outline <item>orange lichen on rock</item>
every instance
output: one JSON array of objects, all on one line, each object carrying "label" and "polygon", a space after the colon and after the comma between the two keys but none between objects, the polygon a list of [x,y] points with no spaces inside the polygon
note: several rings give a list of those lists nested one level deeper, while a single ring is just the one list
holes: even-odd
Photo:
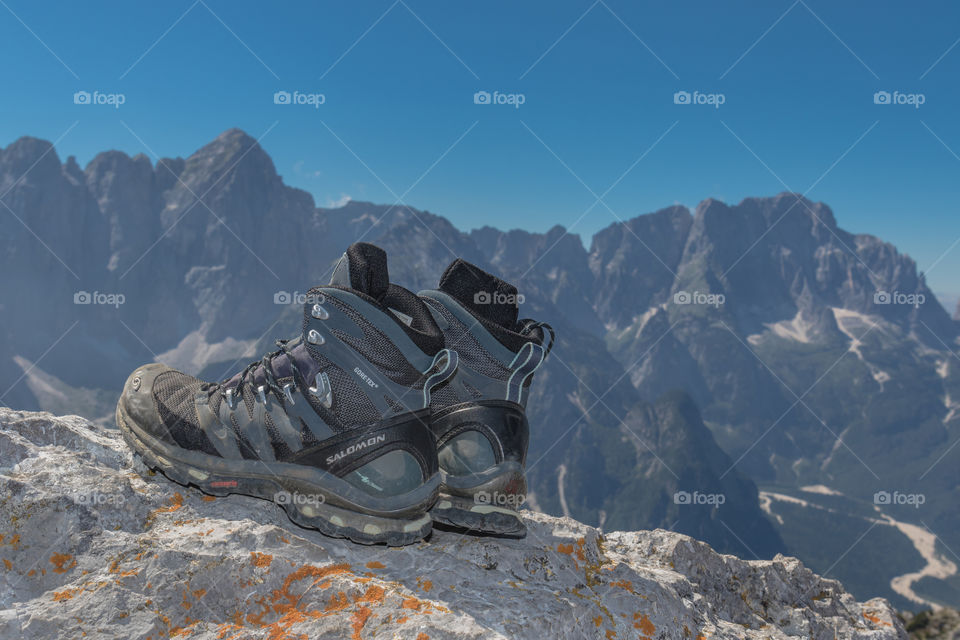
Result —
[{"label": "orange lichen on rock", "polygon": [[119,575],[121,578],[126,577],[130,577],[138,575],[140,571],[139,569],[132,569],[125,571],[119,571],[119,565],[123,558],[123,553],[121,556],[113,560],[108,567],[108,573]]},{"label": "orange lichen on rock", "polygon": [[368,619],[372,615],[372,611],[367,607],[361,606],[353,613],[352,627],[353,629],[352,640],[361,640],[361,636],[360,634],[366,624]]},{"label": "orange lichen on rock", "polygon": [[76,593],[82,589],[71,589],[69,588],[62,591],[54,592],[53,596],[53,600],[58,602],[62,602],[73,598]]},{"label": "orange lichen on rock", "polygon": [[206,495],[202,497],[202,500],[206,502],[212,502],[216,500],[217,499],[213,496]]},{"label": "orange lichen on rock", "polygon": [[613,586],[619,587],[631,593],[634,593],[633,586],[631,581],[623,580],[620,580],[609,583]]},{"label": "orange lichen on rock", "polygon": [[325,611],[332,612],[340,611],[347,608],[350,604],[345,592],[339,591],[331,596]]},{"label": "orange lichen on rock", "polygon": [[374,585],[368,588],[363,595],[356,598],[354,602],[363,602],[377,605],[381,605],[383,603],[385,596],[385,588]]},{"label": "orange lichen on rock", "polygon": [[269,567],[273,560],[273,556],[268,554],[257,552],[250,552],[251,557],[251,561],[254,566],[261,568]]},{"label": "orange lichen on rock", "polygon": [[567,544],[559,543],[556,550],[561,553],[568,555],[572,555],[574,548],[572,544]]},{"label": "orange lichen on rock", "polygon": [[582,562],[585,561],[585,551],[584,553],[585,538],[581,537],[576,541],[575,546],[576,546],[575,553],[578,560]]},{"label": "orange lichen on rock", "polygon": [[875,624],[883,626],[892,626],[890,622],[886,622],[877,616],[869,612],[863,612],[863,617],[869,621]]},{"label": "orange lichen on rock", "polygon": [[188,610],[192,607],[192,603],[189,600],[189,596],[191,595],[197,600],[201,599],[206,593],[206,589],[201,589],[193,590],[192,592],[185,589],[183,593],[183,598],[182,607]]},{"label": "orange lichen on rock", "polygon": [[13,567],[12,563],[9,559],[5,558],[4,557],[3,562],[3,563],[7,571],[10,571]]},{"label": "orange lichen on rock", "polygon": [[4,534],[0,534],[0,545],[4,545],[9,546],[15,548],[19,548],[20,539],[20,534],[15,534],[7,541]]},{"label": "orange lichen on rock", "polygon": [[267,626],[267,633],[266,640],[309,640],[306,634],[293,635],[289,630],[293,625],[305,622],[312,617],[316,617],[313,612],[303,612],[294,610],[286,614],[271,624]]},{"label": "orange lichen on rock", "polygon": [[416,638],[416,640],[429,640],[429,636],[427,634],[420,632]]},{"label": "orange lichen on rock", "polygon": [[68,554],[53,553],[49,560],[54,566],[53,572],[60,574],[65,573],[76,566],[77,563],[73,556]]},{"label": "orange lichen on rock", "polygon": [[381,569],[385,568],[385,565],[377,561],[372,561],[365,564],[366,568],[371,569]]},{"label": "orange lichen on rock", "polygon": [[602,623],[602,616],[599,615],[592,619],[596,627],[600,627]]},{"label": "orange lichen on rock", "polygon": [[641,614],[638,612],[633,615],[634,622],[633,626],[638,629],[644,634],[648,636],[652,636],[656,632],[656,628],[649,618],[646,614]]},{"label": "orange lichen on rock", "polygon": [[195,620],[188,617],[186,618],[183,626],[172,627],[169,631],[170,637],[186,636],[192,632],[192,627],[198,624],[199,620]]},{"label": "orange lichen on rock", "polygon": [[274,591],[271,596],[274,612],[282,614],[297,608],[299,597],[290,593],[290,587],[296,582],[309,578],[313,578],[313,585],[332,575],[350,573],[350,564],[342,563],[321,567],[306,565],[287,575],[280,589]]},{"label": "orange lichen on rock", "polygon": [[154,512],[163,513],[168,513],[177,511],[184,505],[184,498],[182,494],[178,492],[176,492],[168,501],[168,506],[159,508]]},{"label": "orange lichen on rock", "polygon": [[217,640],[224,640],[225,636],[232,631],[241,631],[245,628],[239,624],[228,623],[224,623],[219,625],[217,629],[217,634],[216,636]]},{"label": "orange lichen on rock", "polygon": [[184,502],[184,498],[182,494],[177,491],[172,497],[168,499],[168,506],[160,507],[150,512],[147,517],[145,523],[145,527],[150,527],[157,516],[164,513],[171,513],[176,511],[183,507]]},{"label": "orange lichen on rock", "polygon": [[[361,638],[377,607],[384,606],[390,586],[369,583],[362,591],[355,591],[362,583],[374,582],[371,578],[359,578],[347,563],[322,566],[305,565],[288,574],[279,588],[255,601],[255,609],[243,615],[238,611],[231,624],[221,625],[217,631],[217,640],[237,640],[253,627],[266,631],[266,640],[297,640],[306,636],[292,632],[291,626],[330,616],[345,614],[350,616],[353,638]],[[304,602],[306,593],[326,590],[333,586],[333,576],[343,575],[351,581],[355,592],[337,590],[328,595],[326,605],[321,609],[308,609]],[[401,607],[417,614],[429,614],[450,611],[433,603],[410,596],[402,600]],[[432,583],[421,578],[417,583],[425,591],[432,589]],[[408,621],[408,615],[396,618],[396,624]],[[276,619],[270,622],[270,614],[276,614]]]}]

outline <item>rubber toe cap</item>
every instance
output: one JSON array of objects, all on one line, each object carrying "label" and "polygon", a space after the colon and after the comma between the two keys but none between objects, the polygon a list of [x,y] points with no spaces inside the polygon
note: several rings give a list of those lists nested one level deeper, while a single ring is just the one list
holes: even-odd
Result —
[{"label": "rubber toe cap", "polygon": [[168,442],[172,440],[159,415],[153,393],[154,385],[157,377],[162,374],[174,370],[166,365],[153,363],[138,368],[130,375],[125,383],[119,402],[123,413],[140,428]]}]

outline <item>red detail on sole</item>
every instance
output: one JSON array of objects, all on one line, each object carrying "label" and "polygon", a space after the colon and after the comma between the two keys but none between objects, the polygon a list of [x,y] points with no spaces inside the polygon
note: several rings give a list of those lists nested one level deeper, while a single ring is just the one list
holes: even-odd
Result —
[{"label": "red detail on sole", "polygon": [[210,483],[209,486],[212,488],[227,488],[225,487],[235,488],[238,486],[238,482],[234,480],[230,480],[228,481],[215,481]]}]

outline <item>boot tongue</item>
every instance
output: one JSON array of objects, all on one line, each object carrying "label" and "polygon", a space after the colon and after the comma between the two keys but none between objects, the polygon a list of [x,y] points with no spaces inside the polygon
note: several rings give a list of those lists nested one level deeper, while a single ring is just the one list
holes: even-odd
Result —
[{"label": "boot tongue", "polygon": [[459,258],[450,264],[442,276],[438,288],[458,301],[475,315],[511,331],[515,329],[518,317],[518,291],[516,287]]},{"label": "boot tongue", "polygon": [[389,277],[386,253],[377,246],[367,243],[358,242],[350,246],[335,266],[330,284],[350,288],[365,294],[377,300],[381,299],[386,293],[389,287]]}]

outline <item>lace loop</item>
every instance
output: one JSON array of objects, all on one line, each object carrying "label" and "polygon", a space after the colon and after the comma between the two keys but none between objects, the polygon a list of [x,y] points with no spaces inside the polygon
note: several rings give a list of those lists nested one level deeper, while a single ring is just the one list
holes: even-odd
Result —
[{"label": "lace loop", "polygon": [[545,329],[550,338],[548,344],[545,348],[544,359],[548,356],[552,349],[556,341],[555,332],[551,325],[545,322],[537,321],[525,320],[526,324],[520,332],[520,335],[529,335],[534,330],[538,328]]},{"label": "lace loop", "polygon": [[[258,367],[262,367],[266,386],[261,386],[256,389],[263,403],[265,401],[265,395],[267,388],[275,394],[279,400],[288,396],[285,388],[280,386],[279,382],[272,368],[272,360],[281,355],[287,355],[292,362],[293,358],[291,351],[287,345],[290,341],[286,339],[279,339],[274,342],[279,347],[276,351],[265,354],[261,360],[252,362],[245,367],[239,374],[237,384],[233,389],[229,389],[231,398],[235,395],[242,398],[242,391],[245,384],[252,381],[254,372]],[[228,402],[232,408],[233,404]]]}]

